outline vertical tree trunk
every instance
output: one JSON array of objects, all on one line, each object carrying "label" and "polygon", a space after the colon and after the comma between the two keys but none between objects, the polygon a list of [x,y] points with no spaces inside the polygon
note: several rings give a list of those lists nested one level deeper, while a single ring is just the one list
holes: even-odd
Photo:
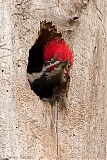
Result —
[{"label": "vertical tree trunk", "polygon": [[[56,0],[50,1],[42,0],[36,1],[18,0],[5,0],[0,2],[0,65],[1,69],[0,88],[0,158],[3,159],[7,158],[10,160],[22,159],[49,160],[97,160],[106,159],[106,128],[107,84],[107,44],[107,10],[106,12],[107,4],[107,0],[71,0],[73,1]],[[63,36],[74,52],[74,63],[71,72],[71,79],[68,99],[67,112],[63,111],[58,111],[58,106],[52,107],[47,103],[41,100],[31,91],[26,74],[28,60],[29,50],[34,43],[38,35],[39,23],[43,20],[52,21],[56,25],[58,30],[62,32]]]}]

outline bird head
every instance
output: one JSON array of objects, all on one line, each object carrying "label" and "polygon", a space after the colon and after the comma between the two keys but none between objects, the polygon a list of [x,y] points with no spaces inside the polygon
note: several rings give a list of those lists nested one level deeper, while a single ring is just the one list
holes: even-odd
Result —
[{"label": "bird head", "polygon": [[56,72],[56,75],[61,76],[59,77],[63,77],[61,78],[65,80],[63,81],[67,81],[68,78],[70,78],[69,74],[70,68],[73,64],[73,53],[70,49],[69,47],[64,40],[55,39],[47,43],[47,45],[45,45],[44,50],[44,66],[46,66],[45,70],[46,69],[49,72]]},{"label": "bird head", "polygon": [[44,48],[44,62],[51,62],[51,60],[54,61],[52,60],[61,61],[63,62],[64,61],[68,61],[68,62],[70,66],[70,68],[73,64],[73,54],[69,47],[64,40],[55,39],[51,41],[47,43],[47,44]]}]

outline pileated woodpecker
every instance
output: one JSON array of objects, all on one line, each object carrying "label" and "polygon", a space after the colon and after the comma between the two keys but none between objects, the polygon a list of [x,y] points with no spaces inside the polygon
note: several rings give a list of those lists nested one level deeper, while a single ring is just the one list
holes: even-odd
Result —
[{"label": "pileated woodpecker", "polygon": [[73,64],[73,54],[69,47],[63,39],[61,33],[58,33],[54,25],[53,26],[51,22],[42,21],[41,23],[40,21],[40,29],[39,36],[32,48],[30,49],[29,54],[29,58],[27,70],[28,79],[32,90],[41,98],[45,98],[60,97],[59,100],[64,102],[64,96],[66,99],[69,86],[70,78],[69,71],[70,73],[70,68]]}]

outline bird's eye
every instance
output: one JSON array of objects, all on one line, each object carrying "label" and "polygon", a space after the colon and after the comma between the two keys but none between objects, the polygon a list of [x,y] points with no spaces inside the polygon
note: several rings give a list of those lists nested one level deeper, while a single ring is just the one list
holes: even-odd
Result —
[{"label": "bird's eye", "polygon": [[54,63],[55,62],[55,58],[52,58],[51,61],[51,63]]},{"label": "bird's eye", "polygon": [[55,59],[53,57],[50,61],[46,61],[44,64],[44,66],[47,66],[54,63],[55,61]]},{"label": "bird's eye", "polygon": [[44,64],[44,66],[50,65],[51,62],[50,61],[46,61]]}]

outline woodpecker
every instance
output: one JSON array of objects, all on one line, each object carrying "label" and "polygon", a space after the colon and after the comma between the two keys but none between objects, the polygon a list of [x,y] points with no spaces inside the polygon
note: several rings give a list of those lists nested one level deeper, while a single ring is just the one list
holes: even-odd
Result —
[{"label": "woodpecker", "polygon": [[51,22],[42,21],[41,23],[40,21],[40,29],[38,38],[35,43],[32,47],[29,52],[29,56],[27,70],[28,79],[32,90],[41,98],[45,98],[52,99],[54,96],[54,100],[58,99],[61,103],[62,107],[65,106],[65,100],[63,100],[67,98],[68,88],[69,90],[70,76],[70,68],[72,67],[73,63],[73,53],[62,37],[62,34],[57,32],[57,31],[54,25],[53,26]]}]

